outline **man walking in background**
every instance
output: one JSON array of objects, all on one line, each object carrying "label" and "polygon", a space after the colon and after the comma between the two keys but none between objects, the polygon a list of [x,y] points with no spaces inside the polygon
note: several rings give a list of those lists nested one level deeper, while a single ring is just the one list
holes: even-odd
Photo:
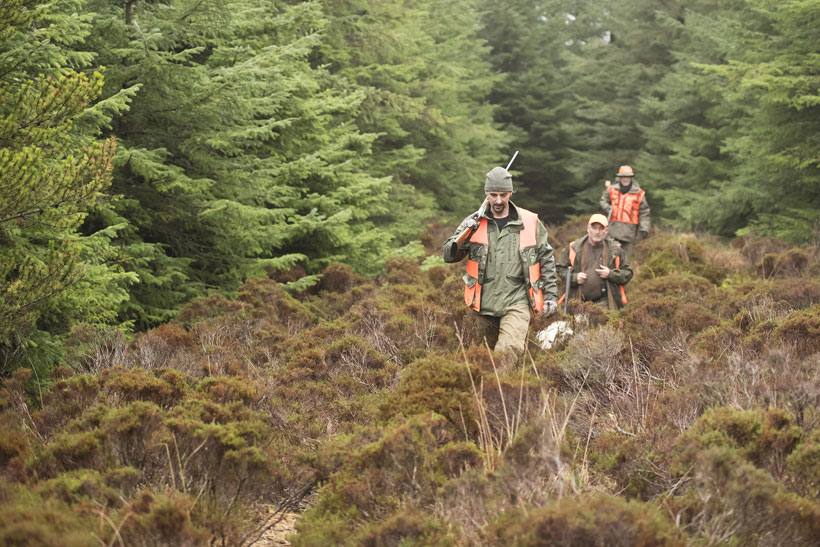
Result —
[{"label": "man walking in background", "polygon": [[607,309],[620,309],[627,301],[623,286],[627,284],[633,276],[633,272],[627,261],[627,256],[618,242],[608,236],[608,221],[603,214],[593,214],[588,222],[586,235],[570,243],[561,253],[556,263],[556,268],[559,276],[563,279],[566,287],[567,274],[571,276],[569,287],[569,294],[562,295],[561,302],[566,298],[578,298],[584,301],[589,301]]},{"label": "man walking in background", "polygon": [[463,221],[452,237],[445,242],[443,252],[445,262],[452,263],[467,258],[467,272],[464,276],[465,286],[465,303],[485,320],[481,322],[487,339],[492,340],[497,332],[497,340],[494,349],[514,359],[524,353],[531,313],[553,314],[557,308],[557,291],[553,250],[547,239],[547,230],[536,214],[517,206],[510,200],[513,190],[511,173],[502,167],[495,167],[486,175],[485,186],[486,201],[480,210]]},{"label": "man walking in background", "polygon": [[634,177],[632,166],[622,164],[616,176],[616,184],[608,184],[600,199],[601,208],[609,215],[609,236],[620,243],[627,255],[631,256],[632,249],[636,241],[644,238],[648,235],[650,227],[650,208],[645,196],[645,191],[641,189]]}]

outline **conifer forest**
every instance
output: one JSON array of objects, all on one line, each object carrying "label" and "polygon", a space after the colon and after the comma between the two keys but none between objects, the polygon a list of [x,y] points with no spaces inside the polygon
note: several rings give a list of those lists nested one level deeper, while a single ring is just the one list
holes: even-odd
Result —
[{"label": "conifer forest", "polygon": [[[820,546],[820,0],[0,0],[0,545],[17,546],[674,546]],[[635,275],[625,288],[629,303],[614,311],[579,300],[530,322],[525,353],[512,366],[491,349],[464,298],[464,263],[444,263],[441,246],[484,199],[485,174],[506,164],[513,174],[514,203],[539,214],[556,255],[584,233],[605,187],[623,164],[631,166],[651,205],[652,229],[629,253]],[[546,345],[539,335],[560,323],[564,333]]]}]

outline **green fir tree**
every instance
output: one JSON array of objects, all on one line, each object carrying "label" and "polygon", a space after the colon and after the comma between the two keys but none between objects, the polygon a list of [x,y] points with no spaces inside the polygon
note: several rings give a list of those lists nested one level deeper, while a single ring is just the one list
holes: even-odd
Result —
[{"label": "green fir tree", "polygon": [[75,49],[87,29],[87,19],[76,15],[77,2],[42,3],[24,0],[9,0],[0,7],[0,111],[0,368],[6,371],[23,363],[40,370],[55,362],[59,349],[54,336],[64,333],[79,321],[100,324],[116,324],[119,307],[129,298],[125,287],[136,278],[115,264],[119,253],[110,243],[120,226],[110,226],[98,231],[87,231],[83,224],[90,211],[107,207],[106,190],[110,184],[115,142],[111,139],[99,140],[100,127],[115,113],[125,109],[129,92],[116,93],[106,101],[98,101],[104,83],[101,70],[87,75],[72,69],[87,64],[92,57]]}]

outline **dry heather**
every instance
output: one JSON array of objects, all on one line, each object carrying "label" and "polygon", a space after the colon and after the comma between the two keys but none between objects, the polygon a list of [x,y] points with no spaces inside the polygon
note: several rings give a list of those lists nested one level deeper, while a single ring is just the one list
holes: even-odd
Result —
[{"label": "dry heather", "polygon": [[[728,245],[702,235],[659,232],[637,246],[635,280],[628,286],[629,304],[617,313],[573,301],[568,314],[535,320],[527,354],[515,367],[497,359],[482,343],[475,317],[462,305],[461,265],[424,268],[415,260],[393,259],[378,279],[362,279],[344,265],[331,265],[314,288],[293,295],[273,279],[248,280],[235,300],[213,295],[190,303],[174,321],[128,340],[120,331],[78,327],[67,337],[64,364],[41,390],[25,369],[4,380],[0,392],[0,545],[260,545],[286,514],[298,513],[292,545],[815,545],[820,533],[820,272],[817,249],[795,249],[774,240],[741,238]],[[534,332],[559,319],[567,321],[575,333],[547,352],[536,345]],[[578,234],[577,221],[555,231],[557,248]],[[427,236],[428,251],[434,254],[437,237]]]}]

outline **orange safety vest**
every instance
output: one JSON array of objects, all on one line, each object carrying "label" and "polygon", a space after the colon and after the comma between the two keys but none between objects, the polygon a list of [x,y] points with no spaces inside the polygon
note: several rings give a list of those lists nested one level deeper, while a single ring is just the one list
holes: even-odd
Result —
[{"label": "orange safety vest", "polygon": [[[569,245],[569,259],[570,265],[574,270],[574,265],[575,259],[577,254],[573,246],[574,242]],[[618,285],[620,292],[622,304],[627,304],[627,299],[623,285]],[[619,269],[620,263],[620,257],[615,255],[615,269]],[[567,297],[566,293],[561,296],[558,302],[559,306]],[[568,275],[571,275],[571,272],[568,272]]]},{"label": "orange safety vest", "polygon": [[[524,228],[519,232],[519,251],[525,270],[529,274],[528,293],[531,306],[536,313],[542,311],[544,306],[543,293],[541,288],[536,289],[540,275],[540,265],[534,255],[537,240],[536,236],[538,219],[537,214],[518,208]],[[476,311],[480,311],[481,305],[482,279],[479,275],[479,262],[468,258],[466,266],[467,275],[477,280],[472,286],[465,285],[464,299],[466,304]],[[483,217],[479,219],[479,226],[470,238],[470,242],[485,246],[489,245],[487,233],[488,219]]]},{"label": "orange safety vest", "polygon": [[610,221],[615,222],[620,222],[637,225],[639,222],[639,212],[641,203],[645,194],[644,190],[634,193],[629,192],[625,194],[621,193],[616,183],[609,187],[609,193],[610,203],[612,207],[612,213]]}]

